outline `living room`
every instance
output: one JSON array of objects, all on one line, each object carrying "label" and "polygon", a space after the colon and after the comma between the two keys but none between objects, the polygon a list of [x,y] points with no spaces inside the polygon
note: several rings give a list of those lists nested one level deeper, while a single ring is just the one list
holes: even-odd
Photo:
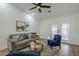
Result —
[{"label": "living room", "polygon": [[[30,36],[29,32],[30,33],[34,34],[40,39],[36,41],[38,42],[39,41],[43,46],[45,50],[44,51],[42,50],[44,52],[40,52],[41,54],[41,56],[55,56],[53,55],[58,56],[76,56],[74,55],[78,56],[79,55],[78,51],[79,47],[79,38],[78,40],[79,36],[78,37],[79,33],[79,29],[78,25],[79,19],[78,21],[79,17],[79,3],[65,3],[67,4],[63,3],[36,3],[38,4],[32,3],[0,3],[0,28],[1,26],[0,31],[0,55],[4,55],[2,56],[9,54],[7,53],[11,51],[9,50],[10,51],[5,51],[8,50],[8,43],[10,42],[7,42],[10,36],[10,35],[23,34],[28,33]],[[52,50],[51,48],[49,44],[48,45],[48,40],[53,40],[55,32],[56,33],[57,33],[61,34],[62,38],[61,43],[61,48],[55,47],[52,46]],[[20,24],[24,25],[26,24],[27,26],[27,30],[26,28],[22,29],[24,28],[18,28],[16,27]],[[39,7],[38,9],[38,6],[36,8],[36,4],[37,5],[45,5],[49,7],[45,8]],[[27,51],[30,49],[28,48],[23,48],[25,49],[21,49],[21,51]],[[33,10],[30,10],[30,8],[33,8],[31,7],[35,7]],[[39,8],[41,8],[41,10],[40,12]],[[33,45],[33,42],[32,43]],[[70,51],[72,52],[69,52]]]}]

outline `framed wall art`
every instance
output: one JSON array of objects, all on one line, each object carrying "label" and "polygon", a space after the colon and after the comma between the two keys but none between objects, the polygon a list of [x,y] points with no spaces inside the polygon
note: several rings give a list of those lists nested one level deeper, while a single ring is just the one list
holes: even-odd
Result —
[{"label": "framed wall art", "polygon": [[23,31],[28,31],[29,23],[28,22],[20,21],[16,21],[16,31],[20,32]]}]

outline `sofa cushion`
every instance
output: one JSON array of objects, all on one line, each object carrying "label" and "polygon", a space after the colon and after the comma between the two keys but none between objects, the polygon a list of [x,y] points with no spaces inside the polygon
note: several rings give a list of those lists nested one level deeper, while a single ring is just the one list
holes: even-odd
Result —
[{"label": "sofa cushion", "polygon": [[19,35],[14,35],[13,38],[15,41],[18,41],[19,37]]},{"label": "sofa cushion", "polygon": [[28,34],[24,34],[24,39],[28,39],[29,38]]},{"label": "sofa cushion", "polygon": [[23,34],[19,35],[18,41],[20,41],[28,39],[28,34]]},{"label": "sofa cushion", "polygon": [[16,41],[15,44],[16,46],[21,45],[28,44],[26,43],[30,42],[31,39],[26,39],[28,40]]},{"label": "sofa cushion", "polygon": [[22,34],[23,35],[19,35],[18,41],[20,41],[24,40],[24,35]]},{"label": "sofa cushion", "polygon": [[30,42],[36,40],[33,38],[34,39],[31,38],[29,39],[28,39],[20,41],[16,41],[15,44],[16,46],[25,45],[23,44],[28,44]]}]

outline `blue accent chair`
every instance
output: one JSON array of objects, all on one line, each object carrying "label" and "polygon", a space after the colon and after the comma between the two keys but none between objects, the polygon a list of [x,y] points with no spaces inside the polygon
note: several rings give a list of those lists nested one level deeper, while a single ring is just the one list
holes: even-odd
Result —
[{"label": "blue accent chair", "polygon": [[61,47],[61,35],[57,34],[55,34],[53,40],[48,40],[47,42],[49,47],[50,45],[51,48],[52,50],[52,46],[59,46],[60,49]]},{"label": "blue accent chair", "polygon": [[36,51],[10,51],[9,54],[5,55],[8,56],[40,56],[40,53]]}]

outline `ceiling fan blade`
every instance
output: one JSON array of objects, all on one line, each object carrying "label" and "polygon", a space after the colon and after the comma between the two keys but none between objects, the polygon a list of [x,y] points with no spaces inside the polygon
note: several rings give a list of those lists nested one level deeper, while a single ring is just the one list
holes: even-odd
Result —
[{"label": "ceiling fan blade", "polygon": [[32,3],[34,5],[38,5],[36,3]]},{"label": "ceiling fan blade", "polygon": [[39,11],[41,14],[41,9],[39,7]]},{"label": "ceiling fan blade", "polygon": [[39,6],[43,3],[38,3],[38,7]]},{"label": "ceiling fan blade", "polygon": [[46,6],[43,5],[39,7],[46,8],[51,8],[51,6]]},{"label": "ceiling fan blade", "polygon": [[31,10],[36,8],[38,7],[34,7],[32,8],[28,9]]}]

